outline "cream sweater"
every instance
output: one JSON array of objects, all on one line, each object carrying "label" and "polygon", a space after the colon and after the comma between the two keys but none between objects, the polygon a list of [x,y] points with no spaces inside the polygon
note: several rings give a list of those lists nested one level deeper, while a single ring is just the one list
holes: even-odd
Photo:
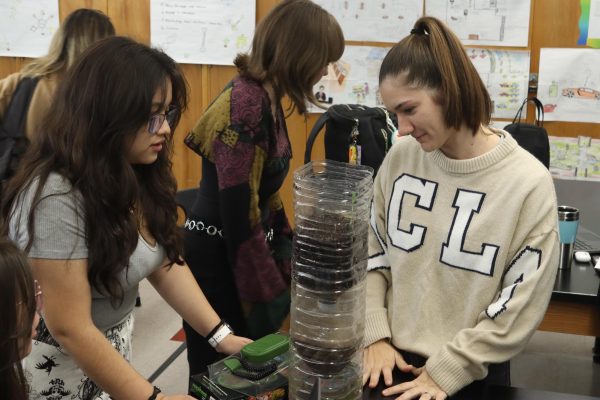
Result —
[{"label": "cream sweater", "polygon": [[543,318],[554,284],[558,262],[557,205],[552,177],[541,163],[518,145],[507,132],[496,147],[484,155],[468,160],[449,159],[439,150],[426,154],[412,137],[404,137],[388,152],[375,181],[371,225],[367,282],[367,313],[365,339],[366,345],[387,337],[398,348],[427,357],[426,370],[438,385],[450,396],[473,381],[486,377],[488,364],[507,361],[521,351]]}]

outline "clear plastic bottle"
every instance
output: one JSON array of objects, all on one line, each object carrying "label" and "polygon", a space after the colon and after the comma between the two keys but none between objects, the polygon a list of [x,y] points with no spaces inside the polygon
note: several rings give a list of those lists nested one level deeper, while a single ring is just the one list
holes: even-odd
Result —
[{"label": "clear plastic bottle", "polygon": [[364,334],[365,297],[368,223],[372,193],[372,168],[352,165],[327,160],[311,162],[294,173],[294,197],[296,224],[292,261],[292,297],[290,333],[291,339],[291,354],[289,380],[290,399],[308,399],[316,383],[320,388],[321,397],[325,399],[360,399],[362,395],[362,345]]}]

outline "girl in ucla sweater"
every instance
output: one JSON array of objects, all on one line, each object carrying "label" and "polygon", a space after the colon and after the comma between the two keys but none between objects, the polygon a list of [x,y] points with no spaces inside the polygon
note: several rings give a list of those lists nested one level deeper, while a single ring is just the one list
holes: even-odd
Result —
[{"label": "girl in ucla sweater", "polygon": [[[437,19],[424,17],[417,21],[411,34],[394,46],[384,59],[380,72],[380,91],[386,107],[397,114],[400,137],[388,154],[376,177],[372,212],[367,285],[367,313],[364,362],[364,382],[374,389],[382,377],[386,387],[382,395],[410,399],[478,398],[487,383],[509,384],[509,360],[521,351],[543,317],[552,291],[558,260],[556,200],[551,175],[536,158],[520,147],[507,132],[489,128],[492,104],[485,87],[457,37]],[[403,383],[391,386],[400,373],[405,374]]]}]

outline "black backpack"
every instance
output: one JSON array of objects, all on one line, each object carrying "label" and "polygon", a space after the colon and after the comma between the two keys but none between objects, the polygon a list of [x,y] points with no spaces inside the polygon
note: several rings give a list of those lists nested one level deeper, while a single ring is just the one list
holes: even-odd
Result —
[{"label": "black backpack", "polygon": [[329,107],[316,122],[311,131],[307,140],[304,161],[305,165],[310,161],[312,149],[316,138],[321,130],[325,125],[325,158],[348,163],[350,147],[360,146],[358,153],[360,164],[372,167],[376,173],[392,142],[392,137],[397,131],[396,116],[379,107],[370,107],[353,104],[337,104]]},{"label": "black backpack", "polygon": [[24,129],[28,110],[31,99],[39,78],[25,77],[20,80],[14,92],[4,115],[4,119],[0,125],[0,182],[3,182],[12,176],[15,171],[20,158],[25,151],[29,142],[25,134]]},{"label": "black backpack", "polygon": [[[543,104],[535,96],[524,100],[516,115],[512,123],[503,128],[510,133],[520,146],[527,150],[537,158],[548,168],[550,163],[550,147],[548,135],[546,130],[543,126],[544,116]],[[535,125],[521,122],[521,116],[524,108],[528,102],[533,102],[536,106],[536,121]]]}]

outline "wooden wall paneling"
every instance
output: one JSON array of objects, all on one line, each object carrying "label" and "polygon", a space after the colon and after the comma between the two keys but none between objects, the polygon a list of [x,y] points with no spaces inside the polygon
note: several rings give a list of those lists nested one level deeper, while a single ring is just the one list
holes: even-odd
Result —
[{"label": "wooden wall paneling", "polygon": [[128,36],[136,40],[145,44],[150,44],[150,0],[108,0],[108,14],[112,21],[117,33],[120,35]]},{"label": "wooden wall paneling", "polygon": [[206,103],[205,101],[204,109],[212,102],[212,100],[216,97],[221,93],[225,85],[229,82],[236,76],[237,72],[236,68],[233,66],[205,66],[208,71],[208,98]]},{"label": "wooden wall paneling", "polygon": [[[539,72],[540,48],[584,48],[588,46],[578,46],[577,41],[579,36],[580,0],[534,0],[531,48],[531,72]],[[600,139],[600,125],[589,123],[565,122],[545,122],[544,125],[550,135],[561,136],[572,136],[585,135]],[[528,115],[533,115],[533,107],[529,108]]]},{"label": "wooden wall paneling", "polygon": [[261,19],[273,8],[281,1],[278,0],[256,0],[256,20],[257,22]]},{"label": "wooden wall paneling", "polygon": [[[294,226],[293,188],[293,174],[295,170],[302,166],[307,134],[307,125],[305,116],[299,114],[295,112],[286,118],[286,123],[288,132],[288,136],[291,143],[292,153],[292,158],[290,162],[289,171],[287,176],[280,191],[280,195],[288,218],[291,225]],[[287,106],[287,99],[283,101],[284,109],[284,113]]]},{"label": "wooden wall paneling", "polygon": [[59,7],[60,21],[62,22],[69,14],[77,9],[84,8],[97,9],[108,15],[108,0],[59,0]]},{"label": "wooden wall paneling", "polygon": [[188,109],[183,115],[174,137],[174,148],[173,171],[178,182],[179,189],[183,189],[197,186],[201,175],[201,162],[200,157],[189,149],[183,142],[184,138],[193,127],[203,111],[204,105],[202,93],[206,90],[202,75],[203,71],[203,66],[191,64],[182,64],[181,67],[188,83],[189,95]]},{"label": "wooden wall paneling", "polygon": [[2,79],[13,73],[18,71],[23,63],[21,60],[23,60],[22,58],[12,57],[0,57],[0,79]]}]

